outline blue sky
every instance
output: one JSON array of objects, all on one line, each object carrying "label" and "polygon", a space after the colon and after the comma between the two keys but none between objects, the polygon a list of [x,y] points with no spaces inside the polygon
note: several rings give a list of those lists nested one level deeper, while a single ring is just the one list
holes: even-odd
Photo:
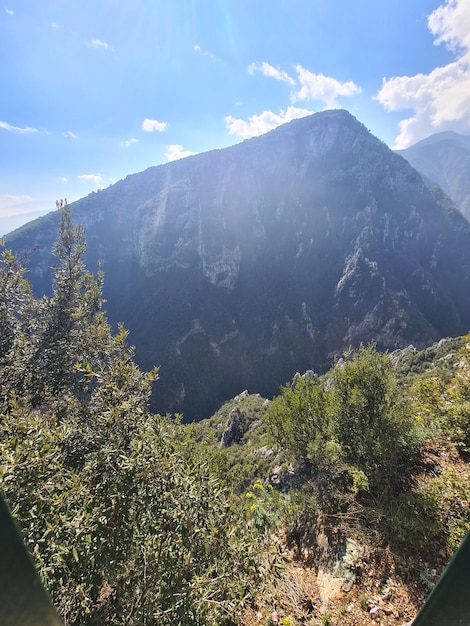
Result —
[{"label": "blue sky", "polygon": [[391,147],[405,147],[435,132],[449,129],[470,135],[470,4],[469,0],[206,0],[7,0],[0,8],[0,235],[55,207],[55,198],[77,199],[139,170],[193,153],[228,146],[300,116],[330,108],[346,108]]}]

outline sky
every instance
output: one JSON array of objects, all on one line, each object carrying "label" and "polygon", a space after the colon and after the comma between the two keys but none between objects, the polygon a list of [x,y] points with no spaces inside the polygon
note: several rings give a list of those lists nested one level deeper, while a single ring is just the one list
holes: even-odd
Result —
[{"label": "sky", "polygon": [[182,157],[238,143],[298,117],[333,108],[346,108],[391,148],[402,149],[434,133],[449,130],[470,135],[470,0],[254,0],[7,0],[0,7],[0,236],[54,208],[56,199],[67,198],[69,202],[106,187],[129,174]]}]

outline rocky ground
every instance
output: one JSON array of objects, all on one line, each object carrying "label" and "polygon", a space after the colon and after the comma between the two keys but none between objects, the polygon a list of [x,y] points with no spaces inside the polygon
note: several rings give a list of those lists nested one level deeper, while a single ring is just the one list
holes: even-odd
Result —
[{"label": "rocky ground", "polygon": [[424,589],[406,583],[395,574],[393,559],[386,551],[374,551],[365,548],[350,539],[350,549],[345,558],[351,562],[346,567],[353,565],[355,570],[362,573],[355,581],[348,577],[348,570],[344,568],[344,562],[337,565],[336,570],[328,571],[321,566],[309,565],[308,558],[300,560],[292,553],[286,564],[285,574],[276,594],[277,598],[272,604],[262,603],[254,609],[249,609],[244,623],[248,626],[262,625],[276,623],[276,616],[280,624],[290,625],[327,626],[339,625],[344,626],[401,626],[411,621],[416,615],[425,598]]},{"label": "rocky ground", "polygon": [[[286,548],[285,570],[277,588],[269,599],[261,599],[256,607],[248,611],[244,623],[248,626],[263,626],[277,623],[289,626],[408,626],[422,607],[426,598],[450,559],[451,553],[446,553],[436,545],[431,547],[429,553],[434,555],[434,562],[430,563],[416,555],[414,569],[406,575],[403,563],[399,567],[396,557],[389,548],[377,547],[377,537],[351,530],[342,525],[327,528],[317,523],[314,539],[309,549]],[[470,481],[469,464],[459,456],[452,446],[442,445],[428,448],[426,452],[426,465],[433,468],[440,473],[452,471],[466,482]],[[457,505],[468,507],[470,502],[462,501]],[[287,545],[285,538],[281,536],[281,545]]]}]

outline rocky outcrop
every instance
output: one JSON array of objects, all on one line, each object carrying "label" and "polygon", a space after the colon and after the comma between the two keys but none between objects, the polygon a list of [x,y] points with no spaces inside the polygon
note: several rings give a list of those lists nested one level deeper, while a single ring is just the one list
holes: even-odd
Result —
[{"label": "rocky outcrop", "polygon": [[233,408],[230,414],[228,423],[226,428],[222,434],[220,445],[221,448],[230,446],[234,444],[239,444],[241,441],[246,429],[244,427],[242,414],[238,408]]}]

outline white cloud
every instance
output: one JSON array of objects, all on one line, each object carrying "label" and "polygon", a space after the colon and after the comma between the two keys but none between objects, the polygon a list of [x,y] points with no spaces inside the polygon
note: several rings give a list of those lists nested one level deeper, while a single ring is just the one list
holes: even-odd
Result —
[{"label": "white cloud", "polygon": [[127,140],[123,140],[120,142],[120,146],[125,148],[129,147],[133,144],[138,143],[138,139],[134,138],[131,138]]},{"label": "white cloud", "polygon": [[216,62],[220,62],[220,59],[214,54],[208,51],[203,50],[200,45],[193,45],[193,50],[197,52],[203,56],[209,58],[213,61]]},{"label": "white cloud", "polygon": [[434,42],[436,46],[444,42],[449,49],[456,51],[460,49],[468,54],[470,47],[470,9],[468,0],[445,0],[447,1],[428,16],[428,27],[430,31],[436,38]]},{"label": "white cloud", "polygon": [[68,179],[65,177],[59,177],[58,181],[59,179],[59,181],[64,183],[68,182]]},{"label": "white cloud", "polygon": [[168,162],[178,160],[196,154],[196,153],[188,150],[184,150],[182,145],[178,144],[172,144],[166,146],[165,156]]},{"label": "white cloud", "polygon": [[77,178],[86,182],[91,182],[96,185],[100,190],[104,187],[103,182],[103,178],[101,174],[82,174],[84,175],[79,175]]},{"label": "white cloud", "polygon": [[147,118],[142,122],[141,129],[146,132],[155,132],[153,131],[160,132],[166,130],[167,126],[167,122],[161,122],[157,120]]},{"label": "white cloud", "polygon": [[437,67],[428,74],[418,74],[414,76],[397,76],[383,80],[382,86],[375,98],[389,111],[408,109],[414,113],[399,123],[400,132],[395,143],[395,149],[402,149],[431,134],[450,129],[464,133],[470,133],[470,2],[466,0],[448,0],[428,16],[428,27],[435,40],[436,45],[443,43],[456,54],[456,60],[442,67]]},{"label": "white cloud", "polygon": [[295,88],[291,94],[291,102],[294,103],[303,100],[322,102],[325,108],[336,108],[338,105],[337,99],[342,96],[352,96],[361,93],[361,88],[352,81],[342,82],[332,77],[326,76],[321,73],[314,73],[304,68],[299,64],[295,66],[297,75],[296,80],[284,70],[275,67],[266,62],[259,63],[255,62],[248,66],[248,73],[252,75],[256,72],[260,72],[266,76],[271,77],[280,82],[284,82]]},{"label": "white cloud", "polygon": [[300,88],[296,93],[292,94],[291,99],[293,103],[300,100],[310,100],[322,102],[326,108],[335,108],[338,106],[337,99],[342,96],[351,96],[361,93],[361,88],[352,81],[341,82],[334,78],[312,72],[304,68],[300,65],[296,65],[296,69],[298,81]]},{"label": "white cloud", "polygon": [[59,25],[55,22],[52,22],[51,24],[51,28],[54,30],[58,30],[59,29]]},{"label": "white cloud", "polygon": [[253,75],[255,71],[260,71],[264,76],[271,77],[278,81],[287,83],[291,85],[295,85],[295,81],[286,71],[277,69],[265,61],[261,63],[252,63],[248,68],[249,75]]},{"label": "white cloud", "polygon": [[0,196],[0,216],[5,217],[22,213],[27,213],[31,211],[31,203],[35,202],[31,196],[27,195],[4,194]]},{"label": "white cloud", "polygon": [[108,43],[98,39],[94,39],[87,43],[87,47],[92,48],[102,48],[107,49],[109,48]]},{"label": "white cloud", "polygon": [[5,6],[5,11],[7,14],[11,16],[14,15],[14,11],[6,7]]},{"label": "white cloud", "polygon": [[10,124],[6,122],[0,121],[0,128],[1,128],[9,132],[13,132],[23,134],[34,133],[38,132],[38,130],[34,128],[28,127],[18,127],[11,125]]},{"label": "white cloud", "polygon": [[267,110],[259,115],[254,115],[248,118],[248,120],[239,119],[229,116],[224,119],[229,133],[245,139],[263,134],[275,128],[280,125],[295,119],[307,116],[315,113],[310,110],[298,108],[291,105],[285,111],[281,110],[279,114]]},{"label": "white cloud", "polygon": [[[248,71],[252,76],[255,72],[260,72],[264,75],[273,78],[278,81],[286,83],[293,87],[290,98],[292,103],[302,100],[310,100],[322,102],[325,108],[334,108],[338,106],[337,99],[341,96],[352,96],[361,92],[361,88],[352,81],[341,82],[331,77],[311,72],[300,65],[295,66],[297,75],[296,80],[284,70],[275,67],[266,62],[249,64]],[[258,115],[254,115],[245,120],[229,116],[225,118],[226,125],[229,132],[244,139],[262,134],[286,122],[315,113],[313,111],[297,107],[292,104],[285,111],[281,110],[278,114],[268,110]]]},{"label": "white cloud", "polygon": [[71,131],[70,130],[63,133],[64,137],[68,137],[73,139],[77,139],[77,135]]},{"label": "white cloud", "polygon": [[29,195],[5,194],[0,196],[0,237],[11,232],[22,225],[54,209],[54,202],[46,198],[37,199]]}]

